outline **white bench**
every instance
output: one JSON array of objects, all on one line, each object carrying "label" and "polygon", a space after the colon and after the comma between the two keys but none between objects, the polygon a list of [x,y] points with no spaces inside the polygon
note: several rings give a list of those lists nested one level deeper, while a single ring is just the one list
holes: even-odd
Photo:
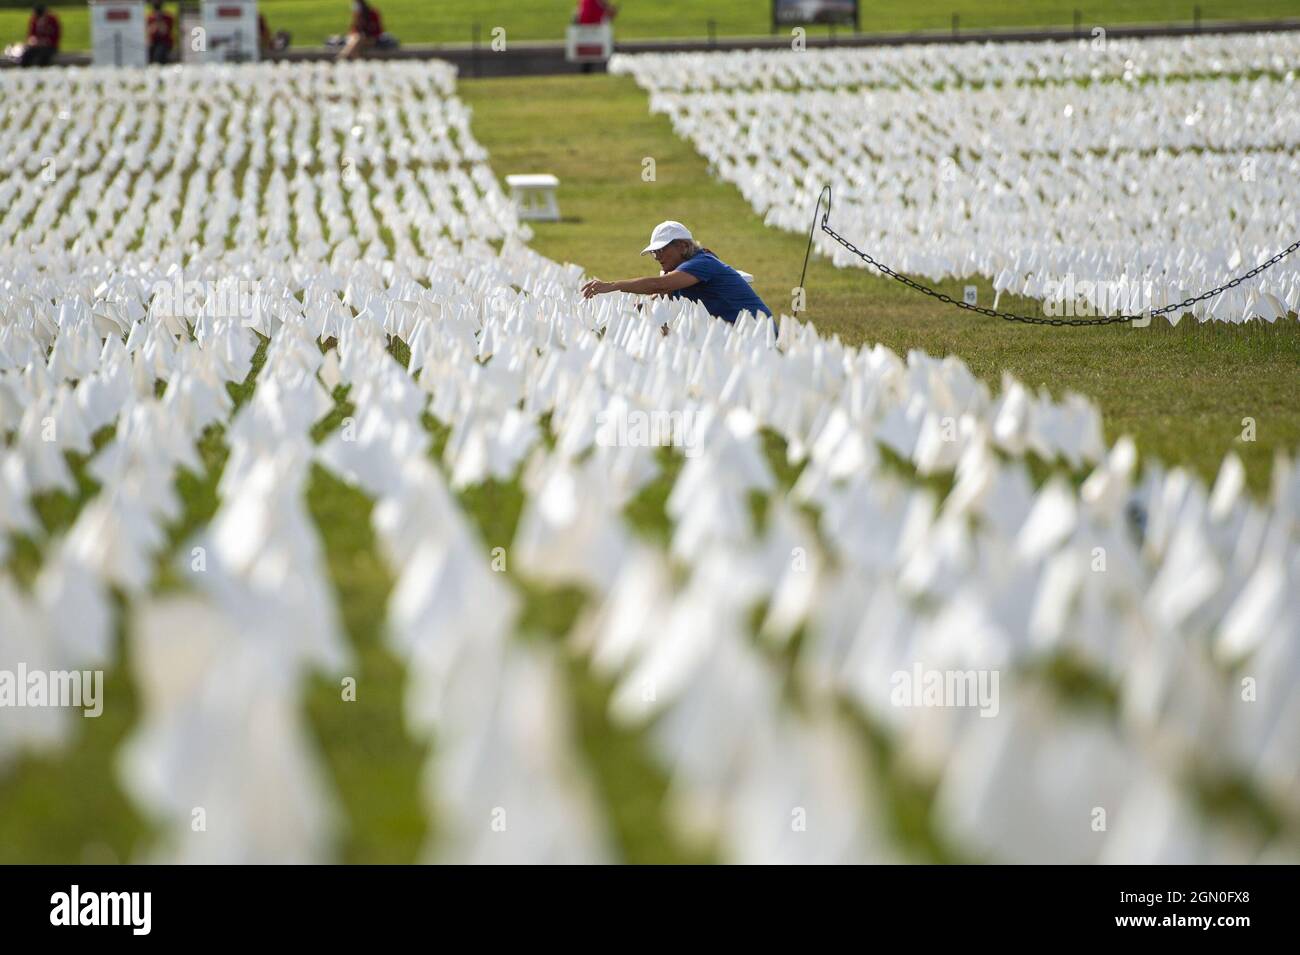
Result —
[{"label": "white bench", "polygon": [[556,195],[559,181],[556,176],[548,174],[506,175],[506,180],[520,220],[549,221],[559,221],[560,215]]}]

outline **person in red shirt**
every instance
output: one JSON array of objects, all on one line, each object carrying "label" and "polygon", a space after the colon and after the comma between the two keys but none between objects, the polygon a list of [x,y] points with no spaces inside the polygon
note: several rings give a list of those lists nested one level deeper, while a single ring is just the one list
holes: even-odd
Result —
[{"label": "person in red shirt", "polygon": [[[573,19],[574,25],[594,26],[610,21],[617,15],[619,9],[607,0],[579,0]],[[595,65],[590,62],[583,62],[581,68],[582,73],[589,73],[593,71]]]},{"label": "person in red shirt", "polygon": [[602,23],[615,17],[618,11],[616,6],[606,0],[579,0],[573,23],[581,25],[593,25]]},{"label": "person in red shirt", "polygon": [[28,24],[26,42],[23,49],[21,60],[21,66],[47,66],[51,64],[59,46],[61,35],[61,26],[56,16],[48,11],[44,4],[38,4],[33,7],[33,12]]},{"label": "person in red shirt", "polygon": [[338,55],[340,59],[354,59],[363,47],[368,48],[374,46],[384,32],[381,17],[377,9],[365,0],[353,0],[353,14],[346,42]]},{"label": "person in red shirt", "polygon": [[175,48],[175,19],[173,15],[163,10],[162,0],[152,0],[151,8],[146,17],[146,33],[150,63],[168,63]]}]

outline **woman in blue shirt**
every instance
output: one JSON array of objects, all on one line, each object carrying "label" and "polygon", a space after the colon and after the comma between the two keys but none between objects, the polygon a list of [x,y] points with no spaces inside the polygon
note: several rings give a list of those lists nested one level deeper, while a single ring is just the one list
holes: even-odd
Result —
[{"label": "woman in blue shirt", "polygon": [[681,223],[669,220],[661,223],[654,229],[650,243],[640,254],[653,254],[663,271],[663,275],[609,282],[593,279],[581,288],[584,298],[615,291],[639,294],[663,294],[701,302],[711,315],[733,324],[741,311],[747,311],[756,317],[761,312],[772,318],[771,311],[739,272],[696,243],[691,234]]}]

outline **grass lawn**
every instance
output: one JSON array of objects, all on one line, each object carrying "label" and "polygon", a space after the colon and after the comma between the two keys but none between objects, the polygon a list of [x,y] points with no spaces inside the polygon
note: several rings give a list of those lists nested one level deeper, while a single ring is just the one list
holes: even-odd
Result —
[{"label": "grass lawn", "polygon": [[[1254,490],[1266,489],[1274,451],[1300,448],[1300,322],[1271,327],[1205,325],[1185,320],[1177,327],[1038,328],[967,315],[863,270],[835,268],[817,256],[809,265],[807,320],[851,343],[881,342],[901,353],[916,347],[938,356],[954,353],[995,387],[1005,369],[1029,385],[1045,385],[1057,396],[1071,389],[1093,398],[1102,409],[1109,439],[1132,433],[1143,453],[1192,467],[1211,481],[1226,451],[1234,449],[1243,457]],[[768,229],[734,188],[710,178],[705,160],[674,135],[667,117],[649,115],[646,96],[629,77],[576,77],[464,80],[459,85],[461,97],[474,108],[474,134],[489,151],[496,173],[549,172],[560,177],[560,223],[534,223],[533,247],[554,260],[578,262],[606,281],[658,272],[651,258],[638,256],[656,222],[679,219],[724,260],[755,274],[757,291],[776,312],[791,312],[790,290],[798,284],[808,237]],[[959,298],[963,284],[978,284],[982,303],[992,302],[992,289],[985,278],[940,286]],[[1000,308],[1040,314],[1037,303],[1002,296]],[[1244,416],[1256,419],[1256,441],[1241,442]],[[641,180],[644,158],[655,158],[656,182]],[[545,125],[529,121],[546,115]]]},{"label": "grass lawn", "polygon": [[[1073,10],[1081,10],[1085,24],[1191,22],[1195,0],[1007,0],[993,5],[975,0],[862,0],[861,29],[870,33],[950,29],[953,12],[958,15],[962,29],[1073,24]],[[576,4],[574,0],[377,0],[387,28],[406,44],[469,43],[474,23],[481,24],[484,44],[495,26],[505,27],[507,40],[559,40]],[[769,0],[669,0],[624,0],[616,25],[616,36],[626,39],[708,36],[708,20],[714,20],[718,36],[768,34],[771,28]],[[325,36],[345,30],[349,18],[346,0],[265,0],[259,5],[273,30],[290,30],[295,45],[318,46]],[[1212,0],[1200,3],[1203,20],[1300,17],[1300,4],[1293,0],[1245,0],[1235,3]],[[54,3],[64,26],[64,50],[82,50],[90,48],[88,11],[84,3]],[[0,8],[0,41],[20,42],[29,10]]]}]

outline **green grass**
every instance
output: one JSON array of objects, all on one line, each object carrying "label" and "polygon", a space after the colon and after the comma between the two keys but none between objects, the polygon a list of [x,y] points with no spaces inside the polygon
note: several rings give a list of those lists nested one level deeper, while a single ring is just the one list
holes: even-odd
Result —
[{"label": "green grass", "polygon": [[[1045,385],[1057,398],[1070,389],[1094,398],[1103,413],[1108,441],[1131,433],[1143,453],[1190,467],[1212,481],[1226,452],[1236,450],[1247,466],[1252,489],[1265,490],[1275,449],[1294,453],[1300,442],[1300,323],[1292,321],[1272,327],[1199,326],[1187,318],[1177,327],[1036,328],[964,314],[860,269],[837,269],[815,255],[808,269],[806,320],[849,343],[883,343],[901,354],[916,347],[936,356],[956,354],[996,389],[1004,369],[1031,386]],[[473,129],[499,176],[519,172],[551,172],[560,178],[561,223],[534,223],[533,248],[552,259],[580,263],[592,274],[608,281],[658,272],[652,260],[637,256],[654,225],[664,219],[679,219],[724,260],[756,275],[755,288],[774,311],[791,313],[791,290],[798,284],[808,236],[769,230],[734,188],[711,179],[705,161],[673,133],[667,117],[649,115],[646,96],[629,77],[577,76],[548,78],[465,80],[459,95],[474,109]],[[993,300],[988,279],[943,282],[940,287],[959,298],[963,284],[978,285],[982,304]],[[1003,297],[999,307],[1041,314],[1036,302]],[[1245,417],[1255,418],[1256,441],[1240,441]],[[643,159],[654,158],[656,181],[642,181]]]},{"label": "green grass", "polygon": [[[1072,25],[1074,9],[1081,9],[1086,24],[1191,22],[1195,0],[1095,0],[1086,3],[1067,0],[1023,0],[992,5],[974,0],[885,0],[881,2],[862,1],[861,30],[868,32],[900,32],[950,29],[952,13],[958,13],[962,29]],[[575,5],[574,0],[378,0],[386,28],[406,44],[470,43],[474,23],[480,23],[482,43],[488,44],[493,27],[504,26],[508,41],[561,40]],[[672,0],[625,0],[615,23],[617,38],[707,37],[709,19],[715,22],[717,36],[763,35],[771,32],[769,0]],[[342,0],[263,0],[260,6],[273,30],[290,30],[295,45],[318,46],[327,35],[344,32],[348,21],[348,4]],[[1236,2],[1201,2],[1203,20],[1272,19],[1300,16],[1300,6],[1293,0],[1244,0]],[[64,27],[64,50],[84,50],[90,47],[88,12],[83,2],[56,5]],[[27,9],[0,9],[0,37],[21,40],[29,13]],[[827,33],[826,28],[815,28],[809,34]]]}]

